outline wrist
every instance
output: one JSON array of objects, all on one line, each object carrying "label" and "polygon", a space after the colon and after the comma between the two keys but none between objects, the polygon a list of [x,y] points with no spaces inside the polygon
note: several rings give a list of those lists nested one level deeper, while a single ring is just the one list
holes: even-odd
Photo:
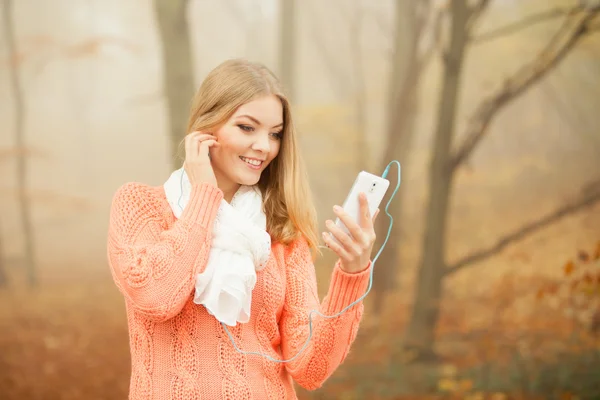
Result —
[{"label": "wrist", "polygon": [[341,270],[346,273],[351,274],[358,274],[365,271],[366,270],[371,266],[371,260],[370,260],[364,265],[356,264],[358,265],[347,265],[340,259],[339,265]]}]

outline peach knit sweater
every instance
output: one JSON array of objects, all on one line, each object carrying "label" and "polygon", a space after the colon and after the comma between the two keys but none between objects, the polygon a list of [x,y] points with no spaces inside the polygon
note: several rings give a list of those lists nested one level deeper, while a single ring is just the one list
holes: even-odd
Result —
[{"label": "peach knit sweater", "polygon": [[[114,280],[125,300],[128,321],[131,358],[130,399],[140,400],[221,399],[296,399],[293,381],[310,390],[318,388],[344,360],[356,335],[364,306],[359,303],[337,318],[325,319],[313,314],[313,336],[302,354],[289,363],[276,363],[258,355],[245,355],[236,351],[219,322],[202,307],[192,302],[196,275],[205,269],[211,241],[211,230],[223,193],[216,187],[206,184],[194,184],[189,202],[179,220],[175,218],[166,199],[163,188],[128,182],[118,189],[113,199],[108,234],[108,258]],[[287,246],[273,242],[271,255],[266,267],[257,273],[257,283],[253,292],[251,317],[248,323],[228,328],[243,351],[260,351],[280,360],[295,356],[308,337],[308,317],[310,310],[318,308],[323,314],[330,315],[336,313],[361,296],[367,288],[370,268],[356,274],[347,274],[335,264],[327,297],[319,304],[315,271],[307,243],[303,238]]]}]

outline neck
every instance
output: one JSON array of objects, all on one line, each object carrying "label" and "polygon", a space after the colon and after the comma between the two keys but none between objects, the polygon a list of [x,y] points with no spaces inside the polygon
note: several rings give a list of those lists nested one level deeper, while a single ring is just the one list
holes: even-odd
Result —
[{"label": "neck", "polygon": [[220,179],[217,176],[217,185],[219,189],[223,192],[224,196],[224,200],[230,204],[233,198],[233,197],[240,187],[241,185],[237,183],[230,181],[226,179]]}]

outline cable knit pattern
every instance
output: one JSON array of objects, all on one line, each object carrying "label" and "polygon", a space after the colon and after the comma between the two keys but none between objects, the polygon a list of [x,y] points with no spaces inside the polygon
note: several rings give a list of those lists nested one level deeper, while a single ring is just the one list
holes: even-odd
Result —
[{"label": "cable knit pattern", "polygon": [[[276,363],[256,355],[245,355],[236,351],[222,327],[203,307],[193,303],[195,276],[206,268],[212,238],[211,231],[223,193],[219,189],[208,184],[194,185],[187,205],[179,219],[175,218],[166,199],[163,188],[128,182],[116,191],[112,204],[108,236],[108,259],[115,284],[124,296],[128,319],[132,369],[129,400],[228,399],[296,399],[293,381],[308,389],[318,388],[345,359],[357,332],[363,309],[361,302],[339,317],[326,319],[313,315],[313,336],[304,352],[290,363]],[[336,313],[361,296],[367,288],[370,268],[357,274],[346,274],[338,265],[334,266],[329,290],[323,302],[319,302],[315,272],[307,242],[301,238],[287,246],[273,242],[270,257],[264,269],[259,271],[253,295],[250,322],[228,328],[238,346],[245,351],[259,351],[275,358],[289,359],[297,354],[308,338],[308,313],[315,308],[328,315]]]},{"label": "cable knit pattern", "polygon": [[[247,378],[247,356],[235,350],[228,336],[221,325],[219,325],[219,342],[218,346],[219,350],[218,364],[222,374],[225,378],[223,382],[223,398],[232,399],[248,400],[252,398],[251,392]],[[238,324],[234,327],[228,328],[236,343],[242,343],[242,333],[244,329],[244,324]]]},{"label": "cable knit pattern", "polygon": [[198,399],[202,399],[201,392],[201,388],[199,387],[202,357],[194,342],[198,336],[200,327],[196,314],[187,307],[182,313],[172,319],[171,326],[171,352],[170,356],[173,367],[174,376],[171,380],[171,398],[191,400]]},{"label": "cable knit pattern", "polygon": [[153,360],[153,350],[152,345],[153,325],[148,319],[143,319],[134,314],[130,320],[130,326],[132,326],[131,347],[132,357],[141,361],[133,366],[131,382],[131,389],[132,397],[138,399],[152,399],[152,387],[151,383]]},{"label": "cable knit pattern", "polygon": [[[285,264],[294,267],[288,268],[286,283],[286,297],[284,311],[280,324],[282,328],[282,337],[288,339],[282,341],[283,358],[289,359],[295,356],[309,335],[308,314],[310,310],[319,309],[322,314],[332,315],[337,313],[361,296],[366,290],[371,266],[358,274],[348,274],[342,271],[338,264],[335,265],[328,293],[320,307],[318,297],[315,269],[311,261],[307,242],[299,238],[288,253]],[[313,313],[313,337],[304,352],[286,365],[291,376],[302,386],[308,389],[316,389],[325,381],[344,360],[348,353],[348,349],[356,336],[357,325],[353,324],[354,320],[362,317],[363,305],[361,301],[336,318],[325,318]]]},{"label": "cable knit pattern", "polygon": [[[276,306],[283,304],[285,289],[282,277],[278,274],[274,273],[274,269],[278,267],[272,257],[271,262],[267,266],[265,270],[261,271],[260,277],[269,284],[264,286],[265,290],[262,293],[263,298],[261,300],[263,304],[258,313],[255,329],[260,345],[260,352],[277,359],[281,356],[272,350],[279,347],[281,340],[280,332],[277,325],[278,317],[281,313],[281,307]],[[286,399],[286,390],[282,382],[279,378],[284,367],[282,363],[276,363],[262,356],[262,365],[264,373],[264,384],[268,395],[269,400]]]}]

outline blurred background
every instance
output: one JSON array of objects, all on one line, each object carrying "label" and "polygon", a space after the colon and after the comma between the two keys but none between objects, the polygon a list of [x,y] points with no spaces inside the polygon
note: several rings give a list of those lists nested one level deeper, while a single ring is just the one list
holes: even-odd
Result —
[{"label": "blurred background", "polygon": [[[402,186],[388,209],[394,217],[391,239],[375,267],[373,289],[365,301],[366,309],[358,337],[347,360],[321,389],[311,392],[298,388],[300,399],[600,399],[600,16],[599,0],[220,0],[1,0],[0,19],[0,399],[125,399],[129,382],[129,351],[123,299],[112,282],[105,255],[109,205],[116,188],[131,180],[160,186],[180,164],[175,155],[187,120],[189,99],[209,71],[227,58],[243,57],[266,64],[280,76],[292,101],[322,227],[332,215],[331,206],[342,202],[359,170],[380,174],[394,158],[402,163]],[[317,260],[319,287],[324,295],[335,258],[326,251]],[[389,219],[383,212],[378,219],[378,248],[387,233]],[[394,186],[398,175],[393,165],[389,178]]]}]

